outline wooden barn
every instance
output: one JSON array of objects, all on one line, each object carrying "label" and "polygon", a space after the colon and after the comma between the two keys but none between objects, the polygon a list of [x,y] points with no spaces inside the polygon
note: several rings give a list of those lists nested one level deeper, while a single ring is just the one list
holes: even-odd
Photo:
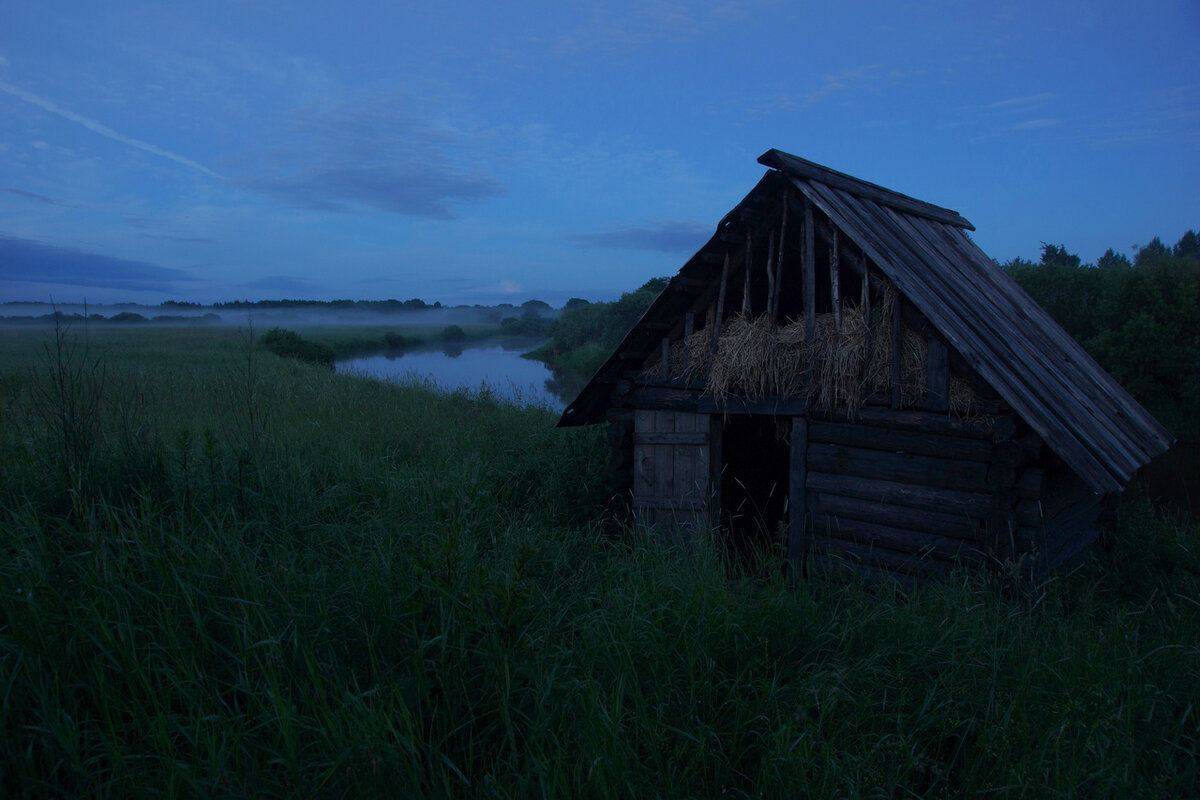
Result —
[{"label": "wooden barn", "polygon": [[713,236],[680,270],[560,419],[563,426],[608,422],[614,497],[639,520],[678,540],[715,529],[730,548],[772,547],[807,570],[851,569],[861,574],[915,579],[945,576],[957,563],[999,570],[1036,581],[1087,547],[1133,473],[1171,445],[1172,437],[969,238],[970,222],[955,213],[773,149],[758,160],[769,169],[749,194],[720,221]]}]

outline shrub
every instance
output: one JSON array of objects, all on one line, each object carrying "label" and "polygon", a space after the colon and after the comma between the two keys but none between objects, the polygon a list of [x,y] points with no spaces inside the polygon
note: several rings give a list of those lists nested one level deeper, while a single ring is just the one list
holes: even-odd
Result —
[{"label": "shrub", "polygon": [[389,332],[384,335],[384,340],[390,349],[400,349],[414,342],[399,333],[393,332]]},{"label": "shrub", "polygon": [[275,327],[259,338],[259,346],[278,356],[333,367],[334,352],[325,345],[305,339],[293,331]]},{"label": "shrub", "polygon": [[446,341],[463,341],[465,338],[465,332],[459,325],[448,325],[442,330],[441,338]]}]

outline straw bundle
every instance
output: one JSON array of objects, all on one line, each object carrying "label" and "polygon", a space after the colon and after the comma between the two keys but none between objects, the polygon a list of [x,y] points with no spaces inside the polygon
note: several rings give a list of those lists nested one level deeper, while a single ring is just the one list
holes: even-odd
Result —
[{"label": "straw bundle", "polygon": [[[723,322],[714,358],[710,360],[711,332],[704,329],[693,334],[685,345],[681,339],[670,345],[668,375],[693,381],[704,380],[706,392],[721,404],[734,396],[753,401],[768,397],[805,398],[824,409],[841,408],[853,414],[870,394],[892,390],[892,335],[895,288],[887,286],[869,321],[863,309],[849,305],[841,309],[840,326],[832,314],[817,314],[813,340],[808,342],[805,320],[799,318],[778,326],[766,317],[733,316]],[[906,326],[901,332],[899,383],[902,404],[912,406],[925,397],[927,348],[921,335]],[[975,394],[963,380],[952,377],[949,388],[950,409],[957,414],[971,413]],[[649,377],[662,374],[661,355],[650,362],[643,373]]]}]

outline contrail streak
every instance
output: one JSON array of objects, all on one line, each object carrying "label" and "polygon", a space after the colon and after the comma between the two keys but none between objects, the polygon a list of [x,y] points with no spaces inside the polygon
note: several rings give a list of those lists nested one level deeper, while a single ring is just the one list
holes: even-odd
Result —
[{"label": "contrail streak", "polygon": [[62,107],[49,100],[24,90],[0,79],[0,90],[17,98],[70,121],[76,123],[93,132],[118,142],[196,170],[215,179],[224,180],[223,176],[197,162],[144,141],[126,136],[96,121],[80,115]]}]

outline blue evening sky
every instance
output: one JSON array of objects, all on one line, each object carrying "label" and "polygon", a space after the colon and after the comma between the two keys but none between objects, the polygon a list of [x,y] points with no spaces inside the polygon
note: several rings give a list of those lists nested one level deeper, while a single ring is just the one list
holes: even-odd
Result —
[{"label": "blue evening sky", "polygon": [[763,173],[755,158],[772,146],[959,212],[976,224],[975,241],[996,260],[1038,257],[1041,242],[1062,243],[1088,261],[1161,237],[1169,244],[1200,223],[1200,4],[1197,0],[982,2],[790,2],[759,0],[608,2],[310,2],[306,0],[208,0],[201,2],[0,0],[0,300],[90,302],[288,298],[422,299],[450,304],[611,299],[655,276],[673,274]]}]

